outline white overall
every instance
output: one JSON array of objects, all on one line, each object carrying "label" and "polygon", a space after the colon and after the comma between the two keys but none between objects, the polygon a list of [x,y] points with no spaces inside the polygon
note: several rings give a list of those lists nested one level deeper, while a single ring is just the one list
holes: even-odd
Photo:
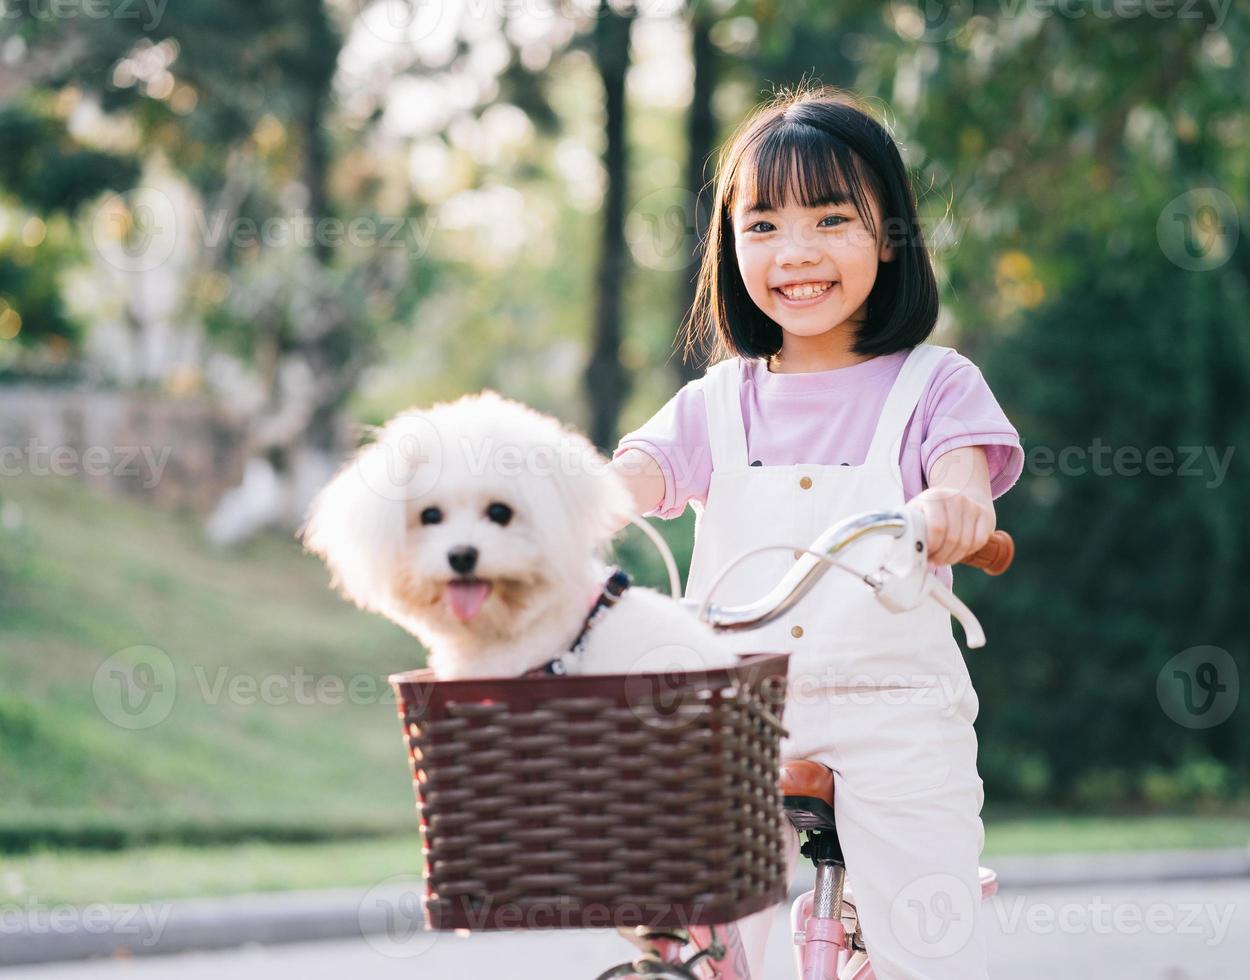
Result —
[{"label": "white overall", "polygon": [[[987,976],[982,935],[977,928],[979,856],[985,839],[980,814],[984,791],[976,769],[977,742],[973,724],[979,705],[946,611],[931,600],[913,612],[890,613],[863,582],[831,567],[813,591],[777,622],[730,640],[742,651],[791,651],[782,758],[814,759],[834,769],[836,820],[861,927],[878,980],[981,980]],[[741,358],[732,358],[712,366],[703,380],[713,469],[705,506],[695,505],[698,522],[686,596],[703,600],[714,579],[735,556],[767,543],[788,547],[747,558],[717,588],[712,600],[719,605],[757,599],[777,583],[797,557],[790,549],[809,545],[829,525],[856,512],[902,508],[904,501],[899,461],[902,436],[943,348],[920,344],[910,352],[889,394],[864,463],[859,466],[809,464],[750,466],[740,403]],[[755,980],[763,978],[764,949],[776,910],[766,910],[740,922]],[[867,570],[886,544],[869,538],[847,553],[847,562]],[[791,872],[797,856],[797,836],[790,834]]]}]

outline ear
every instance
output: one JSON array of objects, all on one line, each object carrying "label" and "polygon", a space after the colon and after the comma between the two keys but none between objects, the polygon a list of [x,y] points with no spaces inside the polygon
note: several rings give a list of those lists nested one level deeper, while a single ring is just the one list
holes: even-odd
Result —
[{"label": "ear", "polygon": [[363,609],[383,613],[391,593],[391,583],[401,555],[406,531],[407,496],[414,470],[411,462],[396,468],[397,455],[385,432],[382,437],[360,449],[315,497],[299,535],[306,550],[322,557],[332,573],[331,585]]},{"label": "ear", "polygon": [[576,439],[577,452],[570,454],[572,465],[561,468],[561,495],[567,508],[568,520],[579,542],[597,551],[605,548],[628,521],[635,509],[633,498],[622,476],[583,436],[570,432],[570,438]]}]

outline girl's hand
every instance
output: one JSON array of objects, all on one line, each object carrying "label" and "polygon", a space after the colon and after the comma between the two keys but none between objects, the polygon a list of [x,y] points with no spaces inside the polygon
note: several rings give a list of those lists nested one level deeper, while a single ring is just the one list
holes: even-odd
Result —
[{"label": "girl's hand", "polygon": [[981,446],[959,448],[942,455],[931,467],[928,488],[908,501],[907,506],[918,508],[925,518],[930,562],[937,565],[952,565],[970,556],[986,544],[996,524],[985,452]]}]

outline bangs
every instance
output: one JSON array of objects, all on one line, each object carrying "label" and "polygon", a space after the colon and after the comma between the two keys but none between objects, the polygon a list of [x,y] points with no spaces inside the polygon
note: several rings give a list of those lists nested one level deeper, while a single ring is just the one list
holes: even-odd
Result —
[{"label": "bangs", "polygon": [[842,141],[821,129],[798,122],[790,121],[763,133],[756,146],[745,154],[727,207],[731,213],[740,198],[745,212],[780,209],[794,201],[807,208],[852,204],[862,220],[872,233],[877,234],[870,200],[882,206],[880,189],[858,156]]}]

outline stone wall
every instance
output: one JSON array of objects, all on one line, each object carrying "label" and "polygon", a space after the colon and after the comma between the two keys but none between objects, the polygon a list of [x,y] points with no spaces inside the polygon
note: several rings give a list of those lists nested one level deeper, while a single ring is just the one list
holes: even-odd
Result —
[{"label": "stone wall", "polygon": [[204,397],[179,397],[157,393],[20,384],[0,386],[0,479],[21,475],[75,477],[112,490],[141,496],[162,509],[208,514],[225,491],[241,482],[244,467],[242,426],[219,405]]}]

